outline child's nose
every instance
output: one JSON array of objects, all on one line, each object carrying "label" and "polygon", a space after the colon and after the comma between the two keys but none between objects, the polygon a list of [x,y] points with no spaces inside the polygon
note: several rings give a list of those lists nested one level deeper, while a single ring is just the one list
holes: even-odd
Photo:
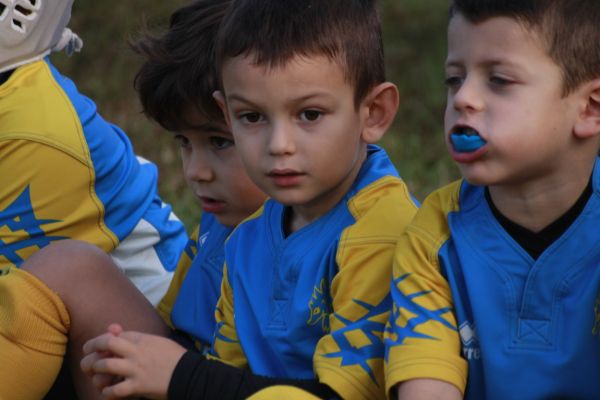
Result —
[{"label": "child's nose", "polygon": [[295,142],[293,136],[293,130],[291,126],[287,123],[282,122],[274,124],[269,139],[268,145],[270,154],[275,155],[280,155],[291,154],[295,152]]},{"label": "child's nose", "polygon": [[185,167],[185,171],[186,177],[189,181],[208,182],[212,181],[215,177],[214,170],[206,156],[197,152],[192,152],[192,153]]},{"label": "child's nose", "polygon": [[451,98],[454,109],[461,112],[470,111],[480,111],[483,107],[483,103],[477,83],[472,79],[466,78]]}]

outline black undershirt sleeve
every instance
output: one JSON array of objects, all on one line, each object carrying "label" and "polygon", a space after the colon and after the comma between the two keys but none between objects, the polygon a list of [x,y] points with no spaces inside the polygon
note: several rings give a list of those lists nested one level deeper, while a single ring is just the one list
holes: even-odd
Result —
[{"label": "black undershirt sleeve", "polygon": [[1,85],[7,81],[10,77],[14,71],[15,70],[10,70],[8,71],[7,71],[0,73],[0,85]]},{"label": "black undershirt sleeve", "polygon": [[255,375],[246,369],[242,369],[231,366],[216,360],[207,359],[201,354],[193,350],[189,350],[182,356],[175,369],[171,378],[168,390],[168,399],[185,400],[213,399],[230,400],[245,399],[259,390],[274,385],[291,385],[305,390],[322,399],[338,399],[339,397],[330,387],[315,380],[298,380],[282,378],[274,378]]}]

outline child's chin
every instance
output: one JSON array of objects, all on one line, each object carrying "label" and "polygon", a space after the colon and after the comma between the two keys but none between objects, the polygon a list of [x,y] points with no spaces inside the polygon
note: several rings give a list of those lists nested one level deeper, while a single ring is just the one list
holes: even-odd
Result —
[{"label": "child's chin", "polygon": [[476,186],[487,186],[488,184],[486,180],[473,178],[470,179],[470,178],[465,177],[464,179],[470,184]]},{"label": "child's chin", "polygon": [[228,215],[222,214],[213,214],[219,223],[222,225],[230,227],[234,227],[238,225],[238,224],[242,221],[237,218]]},{"label": "child's chin", "polygon": [[469,173],[469,171],[465,171],[465,169],[461,168],[460,167],[462,176],[469,184],[477,186],[487,186],[491,184],[490,180],[489,178],[485,176],[481,176],[480,174]]}]

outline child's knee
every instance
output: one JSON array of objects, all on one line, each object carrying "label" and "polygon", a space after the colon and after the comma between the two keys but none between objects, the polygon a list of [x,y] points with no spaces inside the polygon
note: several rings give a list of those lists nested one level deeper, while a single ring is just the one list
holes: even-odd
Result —
[{"label": "child's knee", "polygon": [[72,294],[81,291],[86,291],[86,284],[97,280],[101,274],[115,273],[118,271],[111,258],[101,249],[91,244],[75,240],[64,240],[50,244],[37,252],[24,262],[21,268],[35,276],[52,290],[57,293],[62,300],[67,303]]}]

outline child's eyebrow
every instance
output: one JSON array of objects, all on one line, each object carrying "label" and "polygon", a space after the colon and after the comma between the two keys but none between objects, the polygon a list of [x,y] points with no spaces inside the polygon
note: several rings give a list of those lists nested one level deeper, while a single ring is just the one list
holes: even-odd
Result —
[{"label": "child's eyebrow", "polygon": [[451,67],[456,67],[458,68],[463,66],[463,63],[456,61],[452,60],[448,60],[445,62],[445,66],[446,68]]},{"label": "child's eyebrow", "polygon": [[252,102],[241,95],[235,93],[231,93],[226,95],[226,98],[228,102],[235,101],[252,104]]},{"label": "child's eyebrow", "polygon": [[316,91],[315,92],[309,93],[303,96],[296,98],[295,101],[300,102],[301,102],[317,98],[332,98],[336,97],[331,94],[333,93]]},{"label": "child's eyebrow", "polygon": [[[307,93],[295,98],[287,99],[291,103],[301,103],[309,100],[318,98],[329,99],[334,99],[335,97],[333,94],[326,91],[317,91]],[[256,106],[254,102],[237,93],[233,93],[226,96],[228,102],[236,101],[247,104],[252,106]]]},{"label": "child's eyebrow", "polygon": [[[508,58],[491,58],[483,60],[477,62],[477,65],[487,68],[490,68],[501,65],[502,66],[506,66],[516,68],[521,66],[521,64],[512,60]],[[447,68],[453,67],[460,68],[464,68],[465,64],[463,61],[454,60],[450,59],[446,61],[445,66]]]}]

